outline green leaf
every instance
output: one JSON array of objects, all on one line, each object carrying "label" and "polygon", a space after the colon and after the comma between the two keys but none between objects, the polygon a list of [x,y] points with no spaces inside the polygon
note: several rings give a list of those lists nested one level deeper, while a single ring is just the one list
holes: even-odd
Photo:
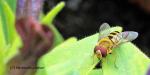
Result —
[{"label": "green leaf", "polygon": [[64,40],[62,36],[59,32],[53,24],[52,26],[52,22],[56,16],[62,9],[65,5],[65,3],[63,1],[61,2],[56,6],[43,18],[41,23],[45,25],[49,25],[49,26],[53,32],[54,34],[54,40],[53,47],[63,42]]},{"label": "green leaf", "polygon": [[107,56],[108,57],[102,60],[103,64],[102,62],[103,70],[103,75],[121,75],[119,74],[124,75],[145,75],[148,68],[150,64],[150,59],[139,50],[136,46],[129,42],[127,43],[125,43],[120,45],[116,48],[114,49],[112,54]]},{"label": "green leaf", "polygon": [[5,66],[6,68],[5,64],[4,60],[5,60],[4,56],[5,46],[6,48],[6,43],[3,30],[1,19],[1,14],[0,16],[0,38],[1,36],[0,41],[0,67],[1,65],[0,70],[0,75],[4,75],[5,71]]},{"label": "green leaf", "polygon": [[65,2],[61,1],[63,2],[61,2],[56,6],[49,12],[48,13],[42,20],[42,23],[48,25],[50,24],[51,26],[52,22],[56,16],[62,9],[65,5]]},{"label": "green leaf", "polygon": [[22,43],[21,44],[21,39],[18,35],[14,40],[14,41],[11,46],[10,44],[7,49],[6,51],[5,49],[5,55],[4,58],[5,56],[5,61],[6,63],[12,58],[19,53],[19,48],[21,47]]},{"label": "green leaf", "polygon": [[[46,62],[48,57],[50,56],[48,56],[49,54],[48,52],[48,55],[45,56],[45,54],[43,59],[40,59],[38,67],[39,66],[40,67],[44,67],[44,69],[39,69],[36,74],[37,75],[46,75],[50,74],[55,75],[63,75],[67,73],[69,69],[70,68],[72,67],[69,67],[70,66],[72,62],[70,61],[65,61],[68,63],[62,63],[64,62],[60,63],[59,63],[55,65],[52,64],[56,62],[57,61],[52,61],[50,60],[55,60],[55,58],[50,57],[52,59],[49,60],[48,58],[48,61],[51,61],[51,65],[50,63],[44,63]],[[71,38],[69,39],[62,44],[58,46],[61,48],[64,47],[62,48],[67,47],[69,47],[67,46],[73,44],[78,41],[77,40],[76,38]],[[55,53],[56,53],[55,50],[56,52],[55,48],[54,50],[51,51]],[[68,69],[68,70],[63,69],[67,67],[68,65]],[[50,65],[53,67],[48,67]],[[61,72],[57,72],[60,70],[61,70]],[[60,57],[58,56],[54,55],[57,57]],[[61,50],[56,51],[58,52]],[[46,66],[47,64],[47,68]]]},{"label": "green leaf", "polygon": [[4,35],[2,22],[1,17],[1,13],[0,16],[0,38],[1,36],[0,41],[0,53],[1,51],[6,45],[5,35]]},{"label": "green leaf", "polygon": [[62,36],[54,26],[55,25],[50,25],[51,30],[53,31],[54,37],[53,47],[57,46],[58,45],[64,41],[64,38]]},{"label": "green leaf", "polygon": [[[136,46],[129,42],[127,43],[122,44],[113,49],[113,50],[112,54],[107,55],[107,57],[102,59],[102,69],[99,69],[99,73],[98,74],[98,70],[92,70],[95,65],[99,60],[97,60],[93,62],[94,58],[93,57],[93,50],[97,42],[98,36],[98,34],[95,34],[95,35],[85,38],[77,42],[72,42],[67,41],[64,43],[55,48],[50,52],[43,56],[39,61],[38,66],[41,66],[45,68],[41,70],[38,70],[36,74],[39,75],[75,75],[89,75],[93,74],[112,75],[145,75],[148,68],[150,64],[150,59],[139,50]],[[113,27],[115,28],[111,28],[111,31],[119,30],[119,31],[123,30],[119,27]],[[92,72],[95,71],[94,73]]]},{"label": "green leaf", "polygon": [[5,62],[4,63],[3,59],[4,61],[3,54],[4,53],[0,52],[0,67],[1,65],[0,70],[0,75],[5,75],[5,71],[6,67]]},{"label": "green leaf", "polygon": [[17,0],[4,0],[6,1],[13,12],[14,14],[16,12],[16,8]]},{"label": "green leaf", "polygon": [[0,38],[1,36],[0,41],[0,67],[1,65],[0,70],[0,75],[4,75],[5,71],[5,66],[6,68],[4,61],[4,49],[6,45],[5,40],[5,39],[2,26],[1,19],[1,15],[0,17]]},{"label": "green leaf", "polygon": [[103,75],[102,72],[102,70],[100,69],[95,69],[97,70],[93,70],[88,74],[91,75]]},{"label": "green leaf", "polygon": [[[5,37],[5,39],[1,39],[2,41],[6,41],[3,43],[6,43],[6,46],[1,49],[4,54],[5,59],[4,61],[6,62],[15,55],[18,51],[17,51],[18,49],[21,45],[21,40],[19,36],[19,34],[18,36],[16,31],[15,24],[15,18],[14,14],[9,6],[5,0],[0,0],[0,5],[1,9],[0,9],[1,11],[0,12],[2,16],[2,25],[3,23],[2,28],[3,26],[2,30],[2,34],[3,33],[5,34],[1,36],[4,36],[1,38]],[[7,40],[7,44],[6,42]]]},{"label": "green leaf", "polygon": [[[48,75],[52,74],[53,75],[63,75],[74,74],[74,73],[78,75],[80,74],[83,75],[83,74],[86,75],[86,71],[91,70],[91,68],[90,68],[93,64],[93,59],[92,55],[94,46],[97,40],[92,39],[95,38],[97,38],[97,35],[96,35],[89,37],[82,40],[78,42],[71,42],[67,41],[64,43],[55,48],[49,53],[43,56],[39,61],[38,67],[39,66],[44,67],[44,69],[40,70],[37,71],[37,75],[42,75],[40,74]],[[57,70],[57,71],[53,71],[52,69]],[[58,70],[60,72],[57,72]]]},{"label": "green leaf", "polygon": [[[74,74],[87,75],[91,72],[93,68],[99,60],[98,59],[95,63],[93,60],[94,60],[93,57],[93,50],[97,42],[98,38],[98,34],[95,34],[95,35],[88,37],[77,42],[72,43],[70,42],[66,42],[53,49],[53,50],[42,57],[39,61],[38,66],[46,67],[44,69],[40,70],[38,70],[37,75],[41,75],[43,73],[45,75],[51,75],[49,74],[58,75],[65,75],[72,74],[70,75]],[[114,27],[113,29],[112,27],[112,31],[119,30],[120,32],[122,28],[118,27]],[[55,70],[60,71],[56,73],[56,72],[51,69],[55,68]],[[64,66],[65,65],[67,66]]]},{"label": "green leaf", "polygon": [[[2,19],[3,23],[3,27],[5,32],[6,39],[10,45],[12,43],[16,35],[16,32],[14,24],[15,26],[14,21],[15,23],[15,18],[14,14],[9,6],[6,1],[2,0],[0,0],[1,10],[1,12],[3,16],[3,21]],[[4,24],[4,22],[5,22],[5,23]]]},{"label": "green leaf", "polygon": [[[14,20],[15,18],[13,13],[11,9],[7,3],[6,0],[0,0],[0,38],[1,36],[0,43],[0,67],[1,65],[0,70],[0,75],[5,75],[6,73],[6,65],[9,59],[11,59],[17,52],[17,50],[20,45],[20,44],[17,43],[16,45],[16,39],[19,40],[18,38],[20,37],[16,36],[16,33],[14,24]],[[11,2],[14,2],[14,0],[11,0]],[[11,3],[12,5],[16,3]],[[17,42],[21,43],[20,41]]]}]

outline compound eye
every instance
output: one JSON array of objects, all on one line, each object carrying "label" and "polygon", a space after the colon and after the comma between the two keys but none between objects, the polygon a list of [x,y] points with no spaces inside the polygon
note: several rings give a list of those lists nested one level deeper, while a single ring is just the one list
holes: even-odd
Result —
[{"label": "compound eye", "polygon": [[96,46],[94,49],[94,53],[97,53],[98,50],[100,53],[100,46]]}]

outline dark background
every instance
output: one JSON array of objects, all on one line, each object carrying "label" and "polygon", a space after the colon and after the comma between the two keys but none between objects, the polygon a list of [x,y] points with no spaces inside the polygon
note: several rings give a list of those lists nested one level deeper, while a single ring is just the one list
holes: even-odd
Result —
[{"label": "dark background", "polygon": [[[125,31],[128,30],[132,31],[136,31],[139,33],[139,37],[135,40],[133,42],[145,53],[149,56],[150,56],[150,33],[150,27],[149,29],[150,21],[150,12],[147,12],[147,10],[143,8],[139,7],[141,6],[137,4],[135,4],[127,0],[64,0],[66,2],[66,6],[56,18],[54,22],[54,23],[60,32],[61,32],[65,39],[70,38],[68,37],[74,36],[78,38],[79,39],[83,38],[89,35],[91,35],[97,32],[98,32],[100,26],[103,22],[107,22],[108,23],[112,26],[114,26],[118,25],[123,27]],[[44,6],[43,11],[44,9],[44,13],[46,13],[50,10],[58,3],[63,0],[46,0],[45,1]]]}]

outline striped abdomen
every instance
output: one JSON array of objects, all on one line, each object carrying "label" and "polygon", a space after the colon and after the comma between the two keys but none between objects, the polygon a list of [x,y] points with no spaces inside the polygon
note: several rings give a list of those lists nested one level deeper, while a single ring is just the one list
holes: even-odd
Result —
[{"label": "striped abdomen", "polygon": [[117,31],[113,31],[115,32],[111,32],[108,37],[114,45],[117,45],[119,42],[121,38],[117,35],[121,32]]}]

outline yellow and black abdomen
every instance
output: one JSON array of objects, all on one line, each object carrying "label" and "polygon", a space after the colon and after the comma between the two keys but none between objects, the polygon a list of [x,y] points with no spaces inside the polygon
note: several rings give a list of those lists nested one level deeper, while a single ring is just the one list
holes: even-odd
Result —
[{"label": "yellow and black abdomen", "polygon": [[117,31],[113,31],[115,32],[111,32],[108,37],[114,45],[117,45],[119,43],[119,39],[120,39],[118,36],[118,34],[121,32]]}]

